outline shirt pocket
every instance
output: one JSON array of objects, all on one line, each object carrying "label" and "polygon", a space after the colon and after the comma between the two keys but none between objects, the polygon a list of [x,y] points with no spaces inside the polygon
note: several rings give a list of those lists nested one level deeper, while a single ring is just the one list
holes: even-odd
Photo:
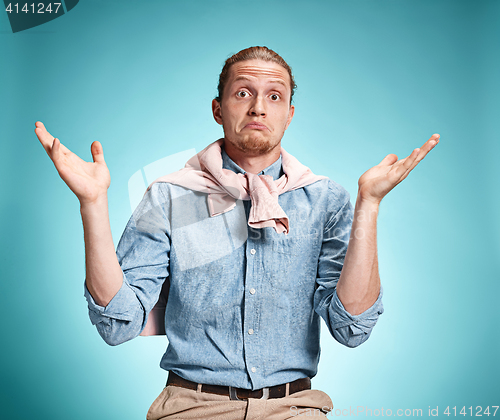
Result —
[{"label": "shirt pocket", "polygon": [[294,237],[288,237],[277,239],[273,239],[272,267],[271,282],[273,286],[282,290],[297,290],[310,288],[313,293],[316,276],[318,260],[321,244],[320,238],[315,234],[310,234]]}]

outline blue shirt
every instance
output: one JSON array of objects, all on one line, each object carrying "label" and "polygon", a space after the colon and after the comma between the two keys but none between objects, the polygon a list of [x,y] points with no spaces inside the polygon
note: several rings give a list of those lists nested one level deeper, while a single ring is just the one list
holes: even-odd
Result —
[{"label": "blue shirt", "polygon": [[[323,179],[307,186],[281,194],[278,201],[290,220],[289,235],[277,234],[272,227],[257,229],[247,226],[250,202],[238,200],[235,209],[210,218],[205,194],[167,183],[154,183],[131,217],[119,242],[116,253],[123,272],[123,286],[105,308],[96,304],[85,286],[85,292],[91,321],[108,344],[117,345],[138,336],[144,327],[149,313],[157,301],[164,281],[169,278],[170,284],[165,319],[166,333],[169,343],[159,366],[194,382],[224,385],[250,389],[257,389],[293,381],[299,378],[316,376],[320,352],[320,316],[324,320],[334,338],[346,346],[355,347],[367,340],[383,308],[380,293],[376,302],[362,314],[352,315],[345,310],[336,293],[336,285],[340,276],[349,240],[353,211],[348,192],[333,180]],[[282,175],[281,158],[260,173],[277,179]],[[238,173],[245,172],[222,151],[223,167]]]}]

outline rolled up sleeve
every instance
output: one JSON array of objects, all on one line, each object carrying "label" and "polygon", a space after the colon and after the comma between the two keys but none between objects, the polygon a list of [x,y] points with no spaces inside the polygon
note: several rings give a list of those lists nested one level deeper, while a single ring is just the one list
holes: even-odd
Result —
[{"label": "rolled up sleeve", "polygon": [[377,299],[372,306],[362,313],[357,315],[350,314],[344,307],[337,294],[336,287],[339,280],[348,246],[354,210],[349,198],[348,191],[335,191],[338,200],[342,203],[329,219],[325,226],[323,241],[318,264],[317,288],[314,297],[315,310],[324,320],[334,338],[340,343],[348,347],[356,347],[368,339],[378,319],[379,315],[383,313],[382,296],[383,292],[381,288]]},{"label": "rolled up sleeve", "polygon": [[328,319],[329,329],[335,339],[339,342],[349,347],[355,347],[361,344],[368,339],[378,319],[379,315],[383,313],[382,296],[383,292],[381,287],[377,300],[372,306],[362,313],[357,315],[352,315],[346,311],[335,290],[329,304],[321,310],[325,313],[324,319]]},{"label": "rolled up sleeve", "polygon": [[141,305],[133,304],[137,300],[137,296],[127,281],[124,274],[122,286],[106,307],[96,304],[85,283],[84,288],[84,295],[87,301],[91,323],[96,326],[99,333],[106,343],[110,345],[116,345],[125,342],[138,335],[142,329],[144,316],[144,312]]}]

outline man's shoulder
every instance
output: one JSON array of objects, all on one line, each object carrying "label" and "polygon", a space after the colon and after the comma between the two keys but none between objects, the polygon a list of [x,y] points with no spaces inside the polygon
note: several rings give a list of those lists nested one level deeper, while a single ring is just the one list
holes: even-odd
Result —
[{"label": "man's shoulder", "polygon": [[147,192],[153,196],[159,197],[160,195],[166,199],[172,199],[189,194],[203,194],[188,188],[168,182],[162,181],[156,181],[151,184]]},{"label": "man's shoulder", "polygon": [[350,195],[348,191],[341,185],[335,181],[327,177],[303,187],[307,191],[311,193],[313,192],[322,195],[329,198],[329,201],[341,202],[344,203],[350,200]]},{"label": "man's shoulder", "polygon": [[146,191],[142,199],[133,212],[136,219],[153,210],[160,211],[170,217],[173,210],[183,209],[186,211],[192,211],[194,207],[206,207],[206,194],[191,190],[187,188],[167,182],[160,181],[151,183]]}]

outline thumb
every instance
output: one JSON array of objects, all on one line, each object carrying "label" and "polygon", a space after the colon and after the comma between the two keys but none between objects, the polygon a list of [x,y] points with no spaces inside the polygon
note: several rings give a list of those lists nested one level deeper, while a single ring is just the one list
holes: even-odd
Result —
[{"label": "thumb", "polygon": [[101,143],[98,141],[94,141],[91,145],[91,151],[94,163],[105,163],[104,159],[103,150]]},{"label": "thumb", "polygon": [[386,166],[393,165],[398,159],[397,155],[393,154],[389,154],[381,161],[379,165],[384,166]]}]

